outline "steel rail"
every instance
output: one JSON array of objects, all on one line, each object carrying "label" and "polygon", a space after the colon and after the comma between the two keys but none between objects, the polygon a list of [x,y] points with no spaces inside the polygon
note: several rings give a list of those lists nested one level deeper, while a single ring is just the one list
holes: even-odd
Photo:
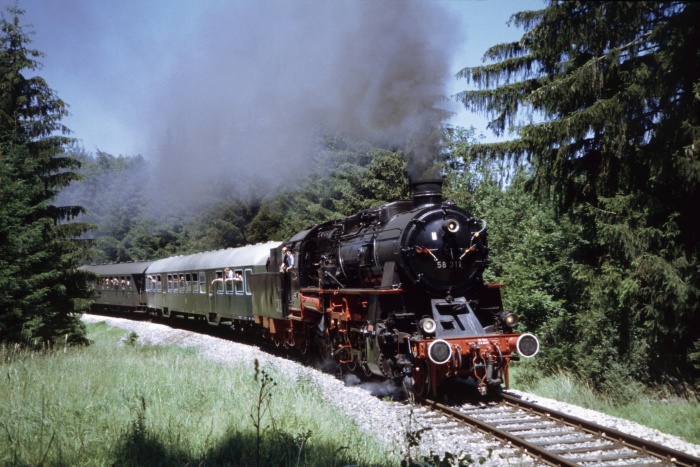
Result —
[{"label": "steel rail", "polygon": [[527,411],[533,412],[561,422],[610,441],[647,454],[677,466],[688,467],[700,467],[700,458],[675,450],[654,442],[645,440],[609,427],[604,427],[593,422],[564,413],[547,409],[534,403],[528,402],[504,392],[503,400],[509,404]]},{"label": "steel rail", "polygon": [[[531,443],[526,440],[530,437],[544,437],[545,434],[525,436],[515,435],[490,423],[435,401],[424,399],[418,402],[429,408],[443,413],[450,417],[464,422],[484,433],[491,435],[520,449],[526,454],[552,466],[579,466],[586,462],[606,461],[644,456],[657,459],[658,464],[684,467],[700,467],[700,458],[667,447],[660,444],[649,441],[564,413],[548,409],[544,407],[504,393],[502,404],[512,407],[561,425],[575,428],[580,434],[586,434],[613,444],[609,446],[594,448],[583,448],[570,450],[559,448],[553,451],[546,448],[544,443]],[[568,453],[575,454],[596,451],[614,450],[623,448],[633,450],[636,454],[632,453],[608,454],[610,455],[599,454],[592,457],[573,459],[562,457]],[[560,443],[553,442],[549,445]]]},{"label": "steel rail", "polygon": [[456,419],[465,421],[482,432],[491,435],[523,450],[524,453],[532,456],[552,466],[571,467],[576,467],[580,465],[575,463],[556,454],[548,451],[534,444],[530,443],[525,440],[500,429],[490,424],[460,412],[452,408],[431,400],[424,400],[423,403],[429,407],[436,409]]}]

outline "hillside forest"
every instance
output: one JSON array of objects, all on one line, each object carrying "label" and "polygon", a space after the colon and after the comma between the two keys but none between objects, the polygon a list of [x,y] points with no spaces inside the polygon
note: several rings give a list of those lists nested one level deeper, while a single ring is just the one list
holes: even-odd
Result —
[{"label": "hillside forest", "polygon": [[[499,142],[488,142],[472,128],[432,127],[441,142],[423,175],[444,177],[446,196],[487,222],[490,252],[487,280],[504,284],[504,305],[521,315],[521,330],[535,333],[545,345],[528,377],[537,378],[565,368],[604,394],[632,382],[688,394],[700,379],[700,313],[698,309],[700,278],[700,190],[700,52],[699,5],[691,2],[550,2],[541,10],[516,13],[510,23],[524,32],[518,42],[493,45],[485,54],[484,64],[459,71],[465,90],[454,97],[468,110],[487,115]],[[59,125],[65,106],[40,77],[24,78],[39,64],[40,52],[25,48],[29,40],[20,27],[21,11],[10,9],[15,19],[2,19],[0,130],[0,267],[9,273],[0,279],[0,328],[3,341],[50,342],[70,328],[75,341],[81,341],[81,327],[72,317],[89,305],[86,281],[75,269],[82,264],[144,260],[287,238],[312,225],[410,196],[409,155],[412,142],[392,147],[339,134],[321,134],[305,176],[266,192],[224,180],[212,180],[211,197],[171,202],[155,180],[158,168],[149,158],[86,151]],[[25,281],[29,271],[35,276],[31,288],[42,293],[27,294]]]}]

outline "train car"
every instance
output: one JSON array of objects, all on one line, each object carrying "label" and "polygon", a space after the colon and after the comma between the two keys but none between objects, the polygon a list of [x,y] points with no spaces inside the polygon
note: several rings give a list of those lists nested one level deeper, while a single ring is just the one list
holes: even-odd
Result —
[{"label": "train car", "polygon": [[[535,335],[513,333],[519,317],[503,309],[500,284],[484,284],[483,272],[487,265],[488,250],[486,224],[451,202],[442,200],[442,180],[428,180],[414,183],[412,200],[395,202],[360,212],[350,217],[317,225],[298,234],[271,252],[271,271],[252,276],[253,313],[264,334],[275,342],[298,348],[303,352],[317,347],[323,356],[332,356],[351,369],[396,380],[408,379],[417,394],[435,396],[448,380],[461,379],[477,389],[480,395],[497,394],[504,385],[509,386],[508,367],[511,359],[518,356],[533,357],[540,348]],[[292,251],[295,267],[287,270],[283,265],[282,247]]]},{"label": "train car", "polygon": [[145,289],[145,270],[151,265],[151,261],[120,263],[80,267],[80,269],[93,273],[96,277],[93,285],[94,297],[94,308],[101,311],[146,311],[147,307]]},{"label": "train car", "polygon": [[150,262],[85,267],[99,275],[96,304],[100,307],[143,310],[167,317],[193,317],[211,324],[253,329],[258,335],[280,345],[334,359],[352,371],[408,383],[412,391],[421,396],[436,395],[452,381],[464,382],[482,396],[497,395],[503,386],[509,387],[509,364],[513,358],[535,356],[540,344],[534,334],[514,332],[519,316],[503,308],[500,284],[486,284],[482,276],[488,261],[487,224],[442,196],[442,179],[414,182],[412,198],[361,211],[353,216],[313,226],[288,240],[163,259]]},{"label": "train car", "polygon": [[167,317],[192,317],[204,320],[213,325],[253,322],[251,292],[250,287],[251,275],[266,271],[270,249],[277,247],[281,242],[269,242],[267,243],[174,257],[153,261],[145,271],[145,285],[148,309],[155,314]]}]

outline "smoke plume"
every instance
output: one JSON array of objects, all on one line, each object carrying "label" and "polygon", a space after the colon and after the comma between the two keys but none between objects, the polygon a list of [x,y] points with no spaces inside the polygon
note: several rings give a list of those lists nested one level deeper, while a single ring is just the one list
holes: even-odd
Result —
[{"label": "smoke plume", "polygon": [[[414,176],[419,175],[421,163],[438,151],[428,132],[445,117],[444,110],[455,104],[443,101],[451,74],[448,63],[462,38],[456,32],[456,23],[439,0],[200,0],[99,0],[20,0],[21,6],[27,9],[27,21],[37,28],[37,48],[48,53],[44,61],[50,84],[70,106],[78,123],[75,136],[89,141],[107,153],[112,153],[109,142],[120,141],[151,162],[160,180],[156,192],[169,201],[195,203],[220,185],[233,185],[240,195],[255,189],[258,193],[287,184],[307,172],[320,135],[333,132],[379,144],[403,147],[406,140],[412,141],[409,157]],[[99,118],[98,134],[82,135],[79,122]]]},{"label": "smoke plume", "polygon": [[440,121],[446,80],[450,79],[448,64],[453,42],[450,20],[438,3],[422,1],[262,1],[248,2],[223,2],[212,6],[191,31],[185,53],[175,55],[154,96],[151,121],[162,180],[176,190],[195,197],[221,177],[246,188],[251,185],[275,188],[303,174],[308,169],[317,137],[324,132],[336,132],[384,144],[402,145],[407,137],[424,142],[413,155],[418,161],[434,155],[435,148],[427,136],[428,129]]}]

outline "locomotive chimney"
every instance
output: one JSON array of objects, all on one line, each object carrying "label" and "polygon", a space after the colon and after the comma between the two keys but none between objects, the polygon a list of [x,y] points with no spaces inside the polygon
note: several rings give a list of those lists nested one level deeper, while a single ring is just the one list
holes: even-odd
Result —
[{"label": "locomotive chimney", "polygon": [[443,179],[427,179],[425,180],[419,180],[411,183],[413,207],[417,207],[442,203],[442,191]]}]

